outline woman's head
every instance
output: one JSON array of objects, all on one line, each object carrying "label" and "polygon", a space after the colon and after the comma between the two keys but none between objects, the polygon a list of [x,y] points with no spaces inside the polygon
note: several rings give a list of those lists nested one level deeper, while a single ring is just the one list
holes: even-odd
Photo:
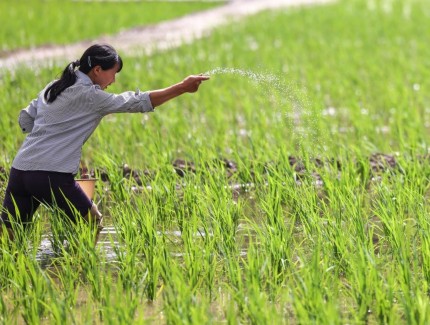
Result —
[{"label": "woman's head", "polygon": [[79,70],[84,73],[87,74],[94,68],[97,66],[100,66],[102,70],[108,70],[113,68],[118,64],[118,68],[117,72],[121,71],[123,63],[121,57],[117,53],[114,48],[109,45],[102,45],[96,44],[89,47],[83,54],[79,61]]},{"label": "woman's head", "polygon": [[115,76],[122,68],[122,59],[110,45],[100,45],[96,44],[88,48],[83,54],[79,61],[79,70],[89,76],[93,83],[99,85],[103,89],[104,89],[115,81]]},{"label": "woman's head", "polygon": [[121,71],[123,64],[122,60],[113,47],[109,45],[94,44],[85,51],[80,59],[70,63],[68,65],[63,72],[61,78],[48,87],[44,95],[45,99],[49,102],[53,102],[64,90],[73,85],[76,81],[77,77],[74,70],[77,68],[82,72],[88,75],[92,81],[103,89],[115,81],[115,74]]}]

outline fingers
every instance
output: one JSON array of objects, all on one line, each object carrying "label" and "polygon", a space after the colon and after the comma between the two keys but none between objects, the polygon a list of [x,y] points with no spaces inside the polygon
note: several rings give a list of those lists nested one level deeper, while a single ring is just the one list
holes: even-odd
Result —
[{"label": "fingers", "polygon": [[199,75],[191,75],[184,79],[184,81],[188,81],[192,82],[197,81],[205,81],[210,79],[210,76],[201,74]]},{"label": "fingers", "polygon": [[196,92],[200,86],[202,82],[210,79],[210,77],[206,75],[201,74],[199,75],[191,75],[184,79],[183,84],[185,87],[185,91],[188,92]]},{"label": "fingers", "polygon": [[199,76],[195,76],[196,84],[199,85],[204,81],[209,80],[210,78],[209,76],[201,75],[197,75]]},{"label": "fingers", "polygon": [[196,76],[195,76],[197,80],[203,81],[211,79],[210,78],[210,76],[201,74],[200,74]]}]

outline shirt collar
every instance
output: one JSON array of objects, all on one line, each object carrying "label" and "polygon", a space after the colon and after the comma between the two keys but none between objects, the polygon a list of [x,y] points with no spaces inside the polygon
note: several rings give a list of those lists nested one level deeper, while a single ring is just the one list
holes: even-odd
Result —
[{"label": "shirt collar", "polygon": [[75,73],[78,78],[77,81],[78,82],[82,83],[86,85],[93,85],[93,83],[91,79],[84,73],[79,70],[76,70]]}]

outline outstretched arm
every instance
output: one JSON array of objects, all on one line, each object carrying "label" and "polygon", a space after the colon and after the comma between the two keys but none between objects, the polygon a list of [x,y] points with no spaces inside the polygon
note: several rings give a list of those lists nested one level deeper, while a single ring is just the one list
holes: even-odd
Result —
[{"label": "outstretched arm", "polygon": [[182,82],[178,83],[166,88],[157,90],[149,91],[149,96],[151,100],[152,105],[154,108],[161,105],[167,101],[174,98],[179,96],[185,93],[192,93],[197,91],[201,83],[202,82],[209,79],[209,76],[197,75],[192,75],[185,78]]}]

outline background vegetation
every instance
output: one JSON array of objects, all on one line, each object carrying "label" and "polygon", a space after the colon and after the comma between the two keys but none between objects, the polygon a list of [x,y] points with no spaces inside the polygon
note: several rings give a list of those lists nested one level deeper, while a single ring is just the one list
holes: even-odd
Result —
[{"label": "background vegetation", "polygon": [[130,1],[126,0],[112,1],[103,1],[69,0],[65,1],[57,0],[22,0],[14,1],[13,5],[8,1],[2,0],[0,4],[0,21],[2,21],[2,28],[0,32],[0,57],[17,48],[25,48],[45,45],[66,44],[82,40],[86,40],[116,33],[126,29],[148,25],[178,17],[196,11],[208,9],[222,4],[222,1],[178,1],[174,2],[158,1]]}]

